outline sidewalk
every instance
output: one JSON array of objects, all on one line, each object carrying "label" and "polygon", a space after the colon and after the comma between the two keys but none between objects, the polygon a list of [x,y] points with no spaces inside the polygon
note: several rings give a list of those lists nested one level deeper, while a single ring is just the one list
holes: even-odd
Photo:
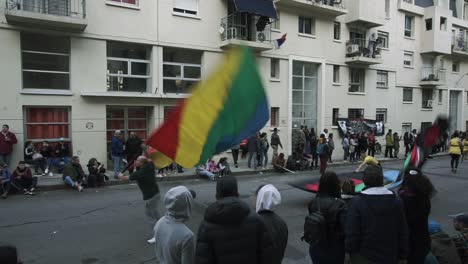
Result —
[{"label": "sidewalk", "polygon": [[[62,180],[62,175],[57,173],[52,176],[39,176],[38,185],[39,190],[56,190],[65,189],[66,187]],[[239,162],[239,167],[237,168],[231,165],[232,175],[237,176],[242,176],[260,174],[275,172],[270,164],[266,170],[259,170],[255,171],[248,168],[247,163],[247,159],[241,159]],[[179,173],[171,174],[165,177],[161,178],[157,178],[158,181],[171,181],[188,180],[199,179],[200,177],[196,175],[195,167],[190,169],[185,169],[184,173]],[[122,181],[113,178],[113,171],[107,171],[106,173],[109,177],[109,181],[106,182],[106,186],[125,184],[128,184],[129,182]],[[348,166],[353,165],[349,162],[337,161],[328,164],[328,168],[339,167],[344,166]],[[398,160],[402,160],[405,158],[403,156],[398,159],[390,158],[384,158],[383,155],[377,156],[378,160],[382,163]],[[440,153],[432,155],[434,157],[447,156],[447,153]],[[357,167],[359,164],[357,161],[354,165]],[[317,170],[311,170],[309,172],[319,171]],[[283,174],[277,174],[280,175],[285,175]]]}]

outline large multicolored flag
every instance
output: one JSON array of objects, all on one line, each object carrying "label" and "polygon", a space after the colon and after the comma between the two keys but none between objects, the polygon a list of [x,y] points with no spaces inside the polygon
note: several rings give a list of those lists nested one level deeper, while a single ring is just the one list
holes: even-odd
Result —
[{"label": "large multicolored flag", "polygon": [[269,107],[265,91],[256,64],[254,56],[248,48],[243,47],[231,50],[222,64],[211,77],[199,83],[194,89],[191,97],[181,101],[175,109],[170,113],[168,119],[147,139],[147,144],[158,151],[152,156],[155,163],[158,167],[168,166],[173,160],[184,167],[189,168],[205,162],[215,154],[220,153],[239,143],[245,138],[259,131],[269,119]]}]

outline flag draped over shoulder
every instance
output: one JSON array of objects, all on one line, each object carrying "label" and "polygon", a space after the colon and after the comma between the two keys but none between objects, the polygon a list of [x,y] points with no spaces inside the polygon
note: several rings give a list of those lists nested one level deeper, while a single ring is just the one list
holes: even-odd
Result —
[{"label": "flag draped over shoulder", "polygon": [[222,152],[239,143],[245,138],[260,130],[269,119],[269,108],[264,88],[256,64],[254,56],[247,47],[240,47],[229,52],[221,66],[207,79],[199,83],[194,89],[191,97],[181,101],[169,115],[168,119],[148,138],[147,144],[158,151],[153,155],[153,160],[158,167],[163,167],[168,165],[173,161],[187,168],[203,163],[213,155]]}]

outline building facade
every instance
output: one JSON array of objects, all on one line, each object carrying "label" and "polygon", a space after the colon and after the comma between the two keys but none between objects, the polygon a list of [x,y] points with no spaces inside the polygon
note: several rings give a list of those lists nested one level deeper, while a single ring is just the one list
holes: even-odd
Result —
[{"label": "building facade", "polygon": [[[326,128],[338,136],[337,118],[367,118],[385,121],[385,127],[401,133],[426,127],[441,113],[451,116],[451,130],[466,130],[468,125],[467,89],[468,75],[468,0],[274,0],[276,14],[269,13],[262,0],[249,1],[225,0],[10,0],[0,0],[0,77],[2,89],[0,118],[17,136],[19,141],[15,148],[14,162],[23,159],[24,142],[56,141],[63,137],[72,148],[73,154],[78,155],[85,161],[92,157],[107,161],[108,144],[114,130],[121,129],[127,135],[134,130],[143,140],[161,123],[179,99],[189,97],[191,85],[210,74],[218,65],[227,49],[242,44],[249,46],[257,53],[257,61],[268,94],[272,119],[266,124],[265,131],[278,127],[287,152],[291,151],[292,131],[303,124],[321,131]],[[271,42],[286,34],[288,39],[278,50]],[[338,151],[341,140],[337,136],[336,143]]]}]

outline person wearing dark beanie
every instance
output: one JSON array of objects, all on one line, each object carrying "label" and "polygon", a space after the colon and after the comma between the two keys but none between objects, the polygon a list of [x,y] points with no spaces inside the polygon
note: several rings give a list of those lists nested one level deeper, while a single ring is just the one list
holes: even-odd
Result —
[{"label": "person wearing dark beanie", "polygon": [[272,263],[272,259],[273,245],[271,236],[269,235],[265,225],[257,215],[251,211],[249,206],[243,201],[239,199],[237,179],[231,176],[227,176],[217,180],[216,191],[216,197],[217,201],[210,205],[205,212],[204,219],[201,223],[198,231],[195,263],[200,264],[220,263],[227,264],[236,264],[240,263],[245,264]]}]

